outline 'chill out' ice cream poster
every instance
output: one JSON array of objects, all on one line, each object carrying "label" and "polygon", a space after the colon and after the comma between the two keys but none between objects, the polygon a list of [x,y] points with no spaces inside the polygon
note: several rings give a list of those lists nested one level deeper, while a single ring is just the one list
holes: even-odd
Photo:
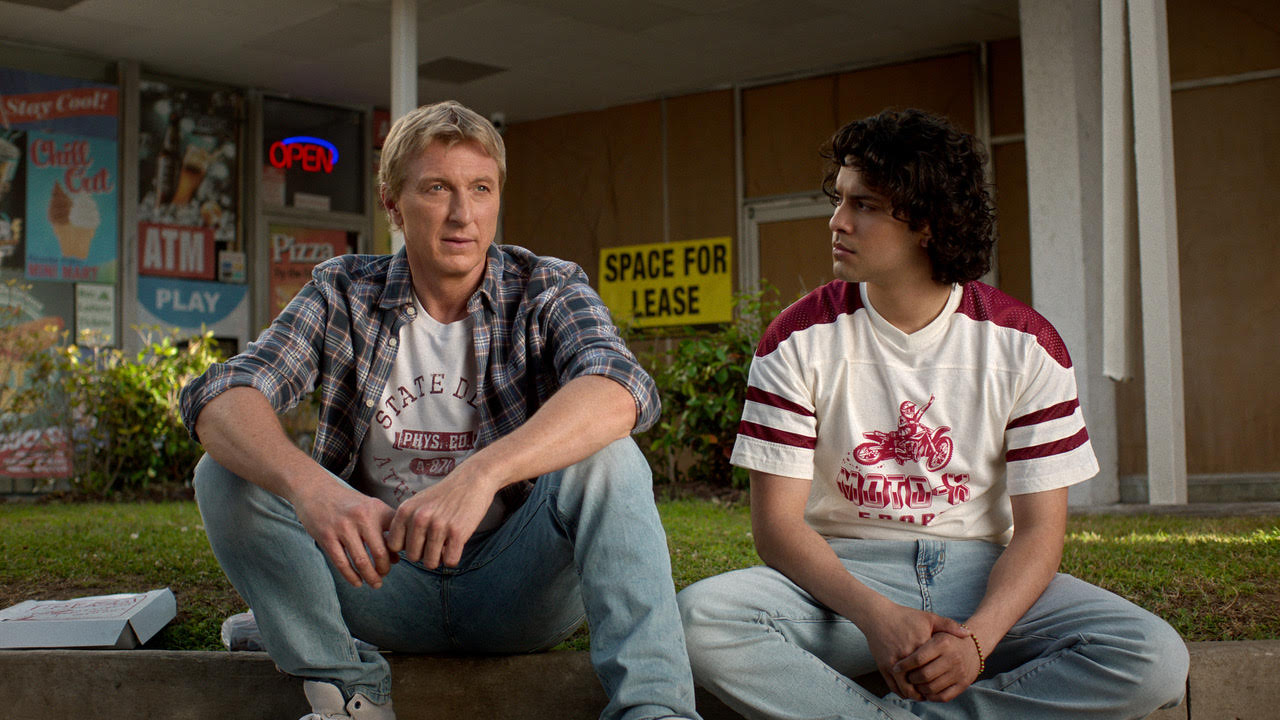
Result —
[{"label": "'chill out' ice cream poster", "polygon": [[111,140],[68,135],[33,133],[27,136],[26,277],[31,280],[110,283],[115,281],[117,270],[117,144]]}]

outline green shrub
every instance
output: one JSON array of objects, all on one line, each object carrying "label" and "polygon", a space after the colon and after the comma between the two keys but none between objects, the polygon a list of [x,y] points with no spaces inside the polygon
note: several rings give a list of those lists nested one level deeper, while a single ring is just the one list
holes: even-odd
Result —
[{"label": "green shrub", "polygon": [[68,344],[65,332],[60,345],[28,352],[23,359],[28,383],[5,397],[3,426],[7,433],[33,428],[60,428],[63,438],[69,438],[73,486],[86,494],[104,496],[123,490],[145,490],[153,484],[185,484],[203,450],[189,436],[180,419],[178,394],[185,383],[222,358],[211,332],[185,341],[153,329],[141,331],[145,344],[133,358],[115,347],[93,347]]},{"label": "green shrub", "polygon": [[[670,479],[702,482],[721,486],[746,487],[746,471],[730,466],[729,461],[744,403],[750,363],[762,332],[780,309],[776,290],[766,285],[760,291],[740,293],[735,296],[735,322],[719,325],[707,332],[691,327],[675,331],[681,337],[666,348],[641,352],[642,360],[653,376],[663,403],[663,412],[658,424],[641,439],[641,444],[655,468],[670,468]],[[633,330],[626,333],[631,341],[653,340],[655,346],[674,337],[670,330],[663,336],[643,335]]]}]

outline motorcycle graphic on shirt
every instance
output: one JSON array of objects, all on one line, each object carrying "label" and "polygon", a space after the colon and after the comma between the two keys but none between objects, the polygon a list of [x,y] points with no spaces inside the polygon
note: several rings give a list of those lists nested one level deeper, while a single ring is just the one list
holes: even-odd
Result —
[{"label": "motorcycle graphic on shirt", "polygon": [[892,431],[871,431],[862,433],[868,441],[857,446],[852,453],[857,462],[865,466],[873,466],[890,459],[901,466],[909,462],[921,462],[929,472],[937,472],[946,466],[951,459],[954,448],[949,426],[929,427],[922,422],[922,418],[936,398],[932,395],[924,407],[919,408],[910,400],[902,402],[899,409],[898,427]]}]

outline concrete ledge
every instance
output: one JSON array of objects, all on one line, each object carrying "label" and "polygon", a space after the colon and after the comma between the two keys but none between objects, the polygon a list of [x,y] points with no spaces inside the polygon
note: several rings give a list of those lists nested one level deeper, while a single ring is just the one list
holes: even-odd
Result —
[{"label": "concrete ledge", "polygon": [[[307,711],[299,680],[279,673],[265,653],[49,650],[45,651],[0,651],[0,694],[9,720],[55,720],[108,717],[186,719],[293,720]],[[606,701],[585,652],[554,652],[536,655],[470,658],[389,655],[394,678],[397,714],[400,720],[535,720],[539,718],[595,718]],[[1280,699],[1280,640],[1267,641],[1191,643],[1191,673],[1188,704],[1150,716],[1158,720],[1263,720],[1277,717]],[[698,707],[706,720],[738,720],[738,716],[709,694],[699,690]]]}]

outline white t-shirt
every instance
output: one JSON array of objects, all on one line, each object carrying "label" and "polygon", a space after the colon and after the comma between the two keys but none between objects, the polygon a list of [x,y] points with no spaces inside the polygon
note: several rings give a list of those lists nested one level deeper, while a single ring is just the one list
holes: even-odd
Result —
[{"label": "white t-shirt", "polygon": [[836,281],[815,290],[782,312],[761,339],[750,369],[747,398],[731,462],[747,469],[812,481],[805,519],[815,530],[828,537],[981,539],[1006,545],[1012,534],[1010,495],[1043,491],[1082,482],[1098,470],[1080,409],[1070,357],[1052,325],[1032,309],[996,289],[978,282],[954,286],[943,312],[922,330],[906,335],[873,310],[861,285]]},{"label": "white t-shirt", "polygon": [[[459,464],[474,452],[479,420],[473,330],[471,317],[447,324],[441,324],[424,311],[415,296],[413,320],[400,328],[398,351],[371,426],[361,447],[358,489],[397,507],[411,496],[441,481]],[[496,497],[478,530],[491,529],[501,523],[504,504]]]}]

